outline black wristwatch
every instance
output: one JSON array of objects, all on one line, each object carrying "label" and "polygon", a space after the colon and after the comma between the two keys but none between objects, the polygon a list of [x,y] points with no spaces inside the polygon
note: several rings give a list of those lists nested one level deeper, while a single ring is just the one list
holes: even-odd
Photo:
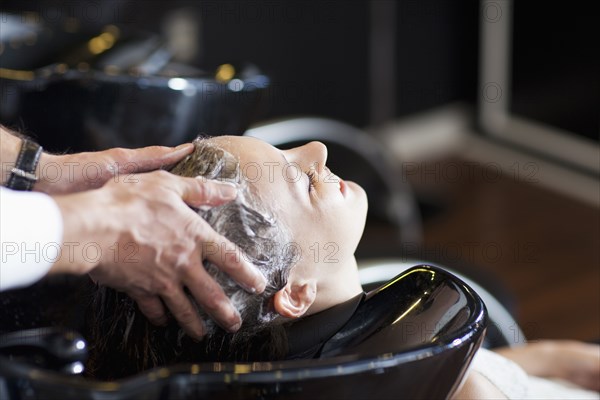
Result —
[{"label": "black wristwatch", "polygon": [[35,173],[36,168],[43,150],[40,145],[26,138],[22,138],[22,143],[20,151],[15,164],[15,167],[11,169],[11,174],[5,187],[16,190],[28,191],[32,190],[33,186],[38,179]]}]

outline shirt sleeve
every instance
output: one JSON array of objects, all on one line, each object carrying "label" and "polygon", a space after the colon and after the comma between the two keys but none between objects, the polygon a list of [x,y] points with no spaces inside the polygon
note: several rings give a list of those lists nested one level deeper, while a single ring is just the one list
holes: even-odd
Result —
[{"label": "shirt sleeve", "polygon": [[63,234],[63,220],[60,210],[54,200],[47,194],[16,191],[0,187],[0,242],[1,246],[0,275],[0,291],[31,285],[46,275],[49,270],[60,255],[60,250]]}]

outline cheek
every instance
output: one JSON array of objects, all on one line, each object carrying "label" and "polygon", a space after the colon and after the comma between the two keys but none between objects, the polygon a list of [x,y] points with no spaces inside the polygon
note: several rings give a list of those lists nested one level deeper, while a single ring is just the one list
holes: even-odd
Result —
[{"label": "cheek", "polygon": [[350,210],[339,207],[331,209],[322,216],[310,236],[309,243],[306,244],[309,254],[315,262],[321,264],[323,268],[335,269],[337,263],[341,262],[354,254],[356,243],[357,230],[354,224],[348,219],[354,218]]},{"label": "cheek", "polygon": [[357,197],[342,202],[336,201],[326,204],[321,204],[320,209],[302,209],[296,202],[285,208],[282,216],[291,232],[291,239],[300,250],[302,262],[317,264],[326,267],[335,268],[335,264],[353,255],[364,227],[366,212],[366,197]]},{"label": "cheek", "polygon": [[361,189],[362,196],[357,196],[331,208],[328,216],[322,219],[330,226],[327,230],[328,240],[334,242],[339,248],[339,252],[342,256],[353,255],[362,236],[366,222],[367,208],[367,204],[366,197]]},{"label": "cheek", "polygon": [[367,208],[365,197],[355,197],[329,206],[326,212],[324,212],[322,220],[328,224],[331,228],[331,231],[340,236],[344,237],[351,234],[358,229],[363,230]]}]

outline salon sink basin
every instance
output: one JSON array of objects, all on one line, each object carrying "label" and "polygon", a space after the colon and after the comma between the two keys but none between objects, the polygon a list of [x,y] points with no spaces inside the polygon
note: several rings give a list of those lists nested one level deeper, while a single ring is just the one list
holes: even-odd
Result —
[{"label": "salon sink basin", "polygon": [[[0,123],[27,131],[47,150],[55,152],[73,152],[102,150],[113,147],[133,148],[154,145],[174,146],[194,139],[198,134],[215,135],[241,135],[256,118],[270,83],[270,78],[249,62],[229,63],[225,59],[221,65],[195,65],[179,63],[163,37],[149,32],[133,30],[125,26],[107,25],[101,28],[85,23],[69,28],[55,20],[0,12],[2,24],[0,71]],[[93,50],[93,43],[105,43],[101,48]],[[14,45],[28,42],[33,37],[34,41],[27,45]]]},{"label": "salon sink basin", "polygon": [[394,398],[446,398],[459,386],[475,353],[482,343],[487,323],[486,308],[479,296],[461,280],[437,267],[420,265],[403,272],[365,295],[348,321],[330,337],[324,340],[314,358],[252,363],[203,363],[178,365],[155,369],[116,381],[106,382],[66,374],[34,366],[21,360],[17,361],[4,351],[0,357],[0,398],[20,399],[45,397],[67,399],[257,399],[278,398],[295,399],[318,398]]}]

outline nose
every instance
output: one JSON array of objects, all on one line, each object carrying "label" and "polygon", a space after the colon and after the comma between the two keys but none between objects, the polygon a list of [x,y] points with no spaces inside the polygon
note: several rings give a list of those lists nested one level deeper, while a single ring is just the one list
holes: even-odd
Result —
[{"label": "nose", "polygon": [[318,173],[322,172],[327,160],[328,151],[326,145],[318,141],[314,141],[296,148],[296,161],[305,168],[312,168]]}]

